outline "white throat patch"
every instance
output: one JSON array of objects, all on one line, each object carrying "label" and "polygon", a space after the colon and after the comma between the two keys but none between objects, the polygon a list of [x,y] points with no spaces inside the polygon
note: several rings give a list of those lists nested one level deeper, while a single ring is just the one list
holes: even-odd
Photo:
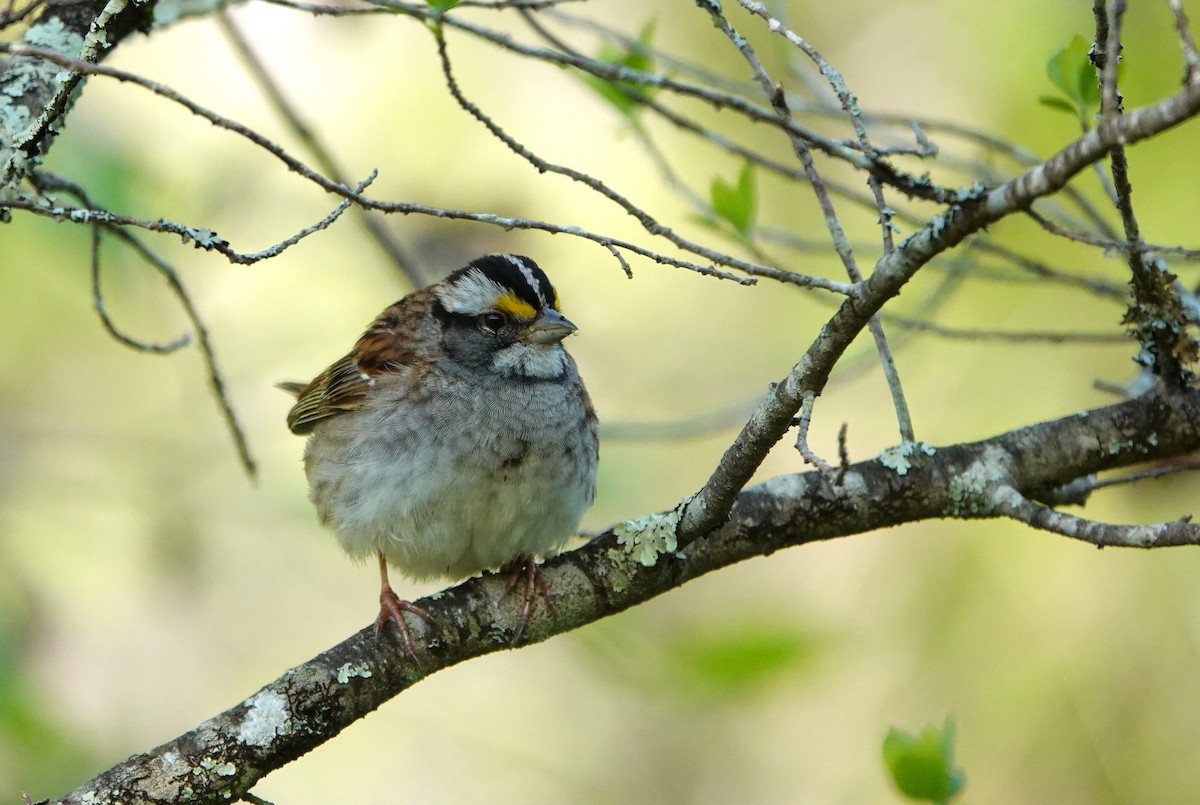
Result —
[{"label": "white throat patch", "polygon": [[560,344],[535,344],[519,342],[498,351],[493,359],[493,366],[501,373],[527,378],[550,379],[561,377],[566,368],[567,355]]}]

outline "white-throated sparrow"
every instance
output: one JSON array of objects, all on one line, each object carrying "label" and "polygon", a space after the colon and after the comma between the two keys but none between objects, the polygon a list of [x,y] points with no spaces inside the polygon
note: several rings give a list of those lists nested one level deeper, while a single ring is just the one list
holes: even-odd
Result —
[{"label": "white-throated sparrow", "polygon": [[598,449],[596,415],[574,363],[560,342],[577,328],[559,312],[557,294],[543,271],[528,257],[495,253],[477,259],[440,282],[413,293],[386,309],[359,339],[353,350],[307,384],[280,384],[298,397],[286,420],[293,434],[309,434],[304,459],[312,499],[322,523],[333,530],[345,551],[354,558],[378,557],[381,583],[379,626],[394,621],[411,655],[412,645],[402,612],[429,615],[396,595],[388,583],[388,563],[412,579],[461,578],[492,568],[524,569],[525,599],[516,640],[530,615],[536,584],[548,591],[533,558],[560,547],[575,531],[594,495]]}]

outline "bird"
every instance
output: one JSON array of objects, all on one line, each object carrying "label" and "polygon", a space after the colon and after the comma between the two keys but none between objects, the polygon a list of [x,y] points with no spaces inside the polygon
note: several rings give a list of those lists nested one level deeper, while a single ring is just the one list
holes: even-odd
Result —
[{"label": "bird", "polygon": [[291,433],[307,436],[303,463],[316,513],[351,558],[378,562],[381,588],[376,634],[392,621],[409,655],[415,657],[405,611],[437,625],[426,610],[398,596],[389,583],[389,565],[411,580],[457,580],[493,569],[525,577],[524,599],[512,641],[518,642],[529,620],[538,589],[551,606],[551,591],[535,560],[559,549],[576,531],[595,495],[598,454],[597,415],[576,365],[561,343],[578,328],[561,313],[558,295],[546,274],[531,258],[514,254],[486,254],[386,308],[369,326],[350,351],[307,383],[279,383],[296,398],[286,418]]}]

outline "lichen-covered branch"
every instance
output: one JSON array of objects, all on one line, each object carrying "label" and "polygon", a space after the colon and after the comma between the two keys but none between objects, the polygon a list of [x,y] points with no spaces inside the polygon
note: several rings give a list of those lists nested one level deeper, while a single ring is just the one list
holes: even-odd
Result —
[{"label": "lichen-covered branch", "polygon": [[[1161,102],[1127,112],[1120,109],[1114,76],[1120,26],[1104,36],[1104,113],[1096,127],[1040,163],[1012,149],[1017,168],[952,168],[968,175],[961,190],[906,174],[888,160],[892,154],[937,154],[914,120],[912,136],[883,137],[830,63],[759,3],[742,0],[754,23],[805,52],[833,89],[855,136],[840,141],[807,125],[821,111],[775,81],[715,0],[698,2],[750,65],[767,102],[749,101],[745,86],[688,66],[659,72],[584,53],[540,24],[533,26],[549,48],[527,46],[507,32],[470,22],[460,7],[451,14],[431,3],[376,0],[376,7],[328,7],[284,0],[272,1],[309,12],[391,14],[418,20],[433,31],[446,84],[455,103],[529,168],[567,178],[633,216],[646,243],[619,239],[564,222],[374,198],[340,178],[334,157],[316,141],[227,17],[227,33],[322,168],[311,168],[260,132],[195,103],[169,86],[96,62],[142,21],[153,2],[70,0],[43,7],[21,42],[0,44],[0,212],[15,210],[93,226],[94,305],[106,327],[120,335],[105,311],[98,238],[107,231],[127,239],[131,228],[180,235],[237,263],[266,259],[332,223],[349,204],[366,211],[449,219],[577,237],[600,246],[631,276],[627,255],[749,285],[756,277],[839,294],[838,306],[791,371],[762,399],[701,490],[668,511],[630,520],[545,566],[559,602],[553,610],[539,609],[525,630],[526,643],[540,641],[641,603],[713,570],[784,548],[925,519],[1006,517],[1051,532],[1101,545],[1152,547],[1200,543],[1200,529],[1183,519],[1149,526],[1110,525],[1059,512],[1052,504],[1082,504],[1095,485],[1093,473],[1200,450],[1200,393],[1181,381],[1196,352],[1187,330],[1195,323],[1134,217],[1124,149],[1200,114],[1199,60],[1177,3],[1173,3],[1189,82]],[[1116,199],[1134,283],[1131,323],[1163,382],[1150,394],[1114,406],[1027,427],[976,444],[936,447],[914,441],[898,381],[892,384],[904,443],[872,460],[850,466],[842,433],[837,467],[818,456],[806,443],[817,399],[861,330],[890,315],[883,309],[930,261],[972,238],[980,249],[1027,274],[1127,303],[1129,295],[1114,281],[1071,276],[979,238],[987,226],[1026,210],[1051,233],[1101,247],[1119,236],[1079,193],[1068,201],[1071,213],[1031,213],[1034,202],[1065,190],[1072,177],[1112,155],[1116,167]],[[500,122],[450,68],[453,37],[474,37],[510,55],[565,68],[577,77],[609,83],[633,105],[715,150],[812,188],[850,282],[800,273],[765,257],[767,224],[748,220],[739,243],[758,263],[684,237],[600,176],[543,158]],[[228,801],[245,795],[262,776],[300,756],[433,672],[511,645],[520,607],[504,579],[485,576],[419,602],[442,627],[411,624],[419,644],[411,658],[396,642],[365,629],[181,737],[124,762],[59,801],[74,803]],[[84,79],[93,74],[135,86],[253,144],[278,165],[337,197],[335,212],[264,252],[238,253],[212,230],[101,209],[62,183],[54,187],[37,167]],[[745,488],[767,453],[798,422],[800,455],[819,468]],[[189,315],[227,418],[243,448],[201,320],[169,266],[133,240],[134,247],[167,276]],[[767,127],[790,147],[799,168],[758,142],[741,142],[687,105]],[[833,199],[849,199],[882,227],[879,244],[853,248]],[[640,133],[658,171],[703,214],[718,206],[674,177],[668,152],[655,149],[648,126]],[[997,337],[984,332],[890,317],[900,326],[966,337]],[[847,167],[867,179],[870,196],[829,179]],[[933,218],[908,208],[914,198],[945,205]],[[915,234],[894,244],[892,222],[911,224]],[[1033,331],[1009,334],[1012,340],[1062,336]],[[1100,341],[1118,334],[1076,333],[1077,340]],[[490,14],[506,4],[462,3]],[[891,355],[876,327],[886,368]],[[539,3],[521,3],[527,21]],[[142,350],[157,346],[121,337]]]},{"label": "lichen-covered branch", "polygon": [[[790,547],[925,519],[1012,517],[1098,544],[1148,547],[1200,543],[1200,530],[1180,522],[1166,526],[1085,528],[1072,519],[1029,501],[1090,473],[1200,449],[1200,392],[1156,392],[1124,403],[1026,427],[980,442],[941,448],[924,445],[847,467],[839,480],[818,471],[781,476],[741,492],[725,524],[684,548],[673,544],[675,511],[652,516],[612,529],[581,548],[550,560],[543,569],[558,598],[553,611],[539,608],[525,630],[528,642],[538,642],[634,606],[721,567]],[[437,631],[414,621],[415,663],[396,639],[377,640],[369,627],[306,663],[292,669],[251,696],[185,734],[147,752],[132,757],[55,802],[94,805],[123,802],[229,802],[248,792],[257,780],[338,734],[341,730],[431,674],[477,656],[509,648],[520,605],[503,576],[485,576],[418,601],[442,627]]]},{"label": "lichen-covered branch", "polygon": [[[0,106],[0,200],[10,196],[15,185],[41,162],[85,76],[77,71],[63,71],[55,64],[36,57],[20,55],[0,62],[0,96],[7,101]],[[50,50],[87,63],[98,62],[132,31],[147,24],[154,0],[70,0],[46,4],[21,38],[24,44]]]},{"label": "lichen-covered branch", "polygon": [[[1125,234],[1126,254],[1131,276],[1132,301],[1123,320],[1143,348],[1138,360],[1165,382],[1181,384],[1189,379],[1187,366],[1197,359],[1197,344],[1188,331],[1189,317],[1175,288],[1176,278],[1145,244],[1133,205],[1129,163],[1124,145],[1119,143],[1112,148],[1110,156],[1113,191]],[[1101,114],[1106,119],[1118,118],[1123,112],[1122,97],[1117,86],[1117,68],[1121,46],[1120,34],[1125,8],[1124,3],[1114,3],[1114,12],[1110,17],[1104,0],[1096,0],[1094,7],[1096,22],[1096,40],[1093,50],[1093,59],[1101,74]]]},{"label": "lichen-covered branch", "polygon": [[868,321],[932,258],[1007,215],[1025,209],[1037,199],[1059,191],[1071,178],[1119,145],[1129,145],[1175,126],[1200,112],[1200,84],[1194,84],[1157,103],[1120,116],[1104,118],[1096,129],[1089,131],[1046,160],[992,190],[979,189],[979,193],[952,206],[878,260],[873,273],[856,288],[827,323],[789,375],[771,389],[728,450],[706,484],[689,502],[680,524],[680,544],[685,544],[719,526],[736,498],[773,445],[780,440],[799,410],[806,393],[820,393],[833,367]]}]

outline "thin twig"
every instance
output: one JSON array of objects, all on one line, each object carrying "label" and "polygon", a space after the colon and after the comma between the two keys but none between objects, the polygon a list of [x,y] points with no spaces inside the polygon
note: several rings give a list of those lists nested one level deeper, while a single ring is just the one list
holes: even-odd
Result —
[{"label": "thin twig", "polygon": [[247,792],[241,795],[240,801],[248,803],[251,805],[274,805],[270,802],[249,792]]},{"label": "thin twig", "polygon": [[810,392],[805,394],[798,418],[798,432],[795,447],[807,463],[815,467],[824,476],[832,482],[838,477],[831,465],[811,449],[808,443],[808,433],[817,394]]},{"label": "thin twig", "polygon": [[[842,226],[831,197],[817,168],[810,149],[804,140],[793,134],[788,134],[792,149],[802,166],[820,206],[836,250],[852,283],[859,284],[863,280],[851,246]],[[858,113],[857,101],[837,72],[802,38],[784,27],[759,4],[740,0],[743,6],[767,20],[771,30],[780,33],[813,60],[832,85],[853,125],[866,156],[874,158],[866,132]],[[906,442],[915,440],[910,413],[892,353],[878,318],[873,316],[868,323],[892,399],[901,437]],[[783,118],[792,118],[783,87],[772,80],[750,43],[737,32],[723,15],[714,14],[714,22],[741,53],[776,111]],[[892,212],[884,201],[878,180],[869,172],[869,179],[883,231],[884,254],[892,253],[891,222]]]},{"label": "thin twig", "polygon": [[729,109],[751,120],[774,126],[784,126],[820,151],[848,162],[856,168],[877,172],[881,180],[911,196],[941,203],[953,203],[975,195],[971,189],[946,189],[926,178],[910,175],[887,163],[867,159],[859,151],[804,127],[793,120],[782,121],[771,110],[749,102],[739,95],[716,91],[710,88],[679,81],[667,75],[640,71],[623,65],[573,56],[559,51],[530,47],[517,42],[507,35],[468,22],[461,17],[433,10],[426,4],[405,3],[400,0],[376,0],[371,4],[379,8],[345,7],[316,4],[294,0],[266,0],[274,4],[316,14],[344,15],[378,13],[386,10],[417,18],[427,23],[441,24],[464,31],[517,54],[560,65],[572,67],[612,83],[627,82],[651,88],[664,88],[683,96],[696,98],[719,110]]},{"label": "thin twig", "polygon": [[849,470],[851,465],[848,448],[848,423],[843,422],[839,429],[837,438],[838,444],[839,466],[838,472],[835,481],[835,486],[839,487],[843,486],[845,478]]},{"label": "thin twig", "polygon": [[1200,261],[1200,249],[1193,249],[1180,246],[1170,246],[1149,243],[1143,240],[1135,244],[1125,241],[1091,235],[1087,233],[1067,229],[1030,208],[1024,212],[1047,231],[1051,233],[1069,240],[1107,250],[1127,253],[1135,249],[1160,254],[1168,254],[1180,257],[1190,261]]},{"label": "thin twig", "polygon": [[[204,322],[174,267],[148,248],[122,226],[103,220],[93,221],[92,262],[93,294],[94,304],[106,329],[120,342],[138,349],[145,349],[145,345],[127,338],[112,326],[104,307],[100,289],[99,228],[103,228],[136,250],[163,278],[183,309],[195,334],[198,346],[214,396],[235,446],[242,467],[251,479],[256,478],[257,470],[246,437],[234,411],[216,360],[215,352]],[[31,177],[40,188],[62,190],[75,196],[90,207],[93,203],[82,188],[50,174],[38,173]]]},{"label": "thin twig", "polygon": [[44,0],[35,0],[18,9],[16,5],[16,0],[5,0],[4,5],[0,12],[0,30],[4,29],[21,22],[28,18],[35,12],[40,10],[44,4]]},{"label": "thin twig", "polygon": [[[533,220],[433,207],[427,205],[381,201],[369,198],[349,187],[331,180],[305,165],[276,144],[248,128],[195,103],[169,87],[122,70],[72,59],[50,49],[0,43],[0,51],[41,58],[81,72],[102,75],[138,85],[177,103],[215,125],[246,138],[283,162],[288,168],[325,190],[351,200],[363,207],[396,214],[422,214],[434,217],[487,223],[506,229],[533,229],[553,234],[566,234],[595,242],[607,248],[611,246],[646,257],[658,263],[683,268],[708,276],[735,281],[744,285],[754,284],[753,278],[742,278],[728,272],[653,252],[627,241],[598,234],[573,226],[557,225]],[[705,250],[717,262],[789,284],[817,288],[843,294],[850,292],[846,284],[733,260],[718,252]],[[163,231],[175,231],[188,238],[200,237],[199,244],[206,248],[222,249],[226,244],[208,230],[194,231],[168,223],[161,225],[109,214],[111,220]],[[70,210],[40,211],[30,202],[5,202],[4,206],[25,209],[65,219],[73,213],[86,215],[89,211]]]},{"label": "thin twig", "polygon": [[969,328],[944,325],[923,319],[916,319],[884,312],[879,315],[889,324],[910,331],[923,333],[950,340],[967,341],[986,341],[999,343],[1088,344],[1103,345],[1128,344],[1130,339],[1122,333],[1057,331],[1051,330],[1008,331],[983,328]]},{"label": "thin twig", "polygon": [[117,327],[108,312],[102,291],[100,250],[102,225],[98,222],[91,225],[90,266],[93,308],[106,332],[118,342],[138,351],[159,354],[168,354],[174,352],[190,343],[191,339],[190,335],[185,333],[170,342],[156,343],[141,341],[126,334]]},{"label": "thin twig", "polygon": [[[227,7],[222,7],[215,16],[218,24],[250,75],[254,79],[269,102],[291,131],[306,146],[321,170],[335,182],[348,186],[349,180],[330,150],[309,124],[301,118],[300,114],[250,45]],[[425,285],[427,280],[378,215],[361,207],[356,207],[357,217],[373,240],[414,288]]]},{"label": "thin twig", "polygon": [[[319,221],[260,251],[247,253],[237,251],[215,231],[162,219],[152,220],[119,214],[97,207],[71,207],[53,203],[48,207],[42,200],[14,199],[4,201],[2,206],[14,209],[20,209],[56,220],[87,224],[97,223],[113,227],[131,227],[153,232],[174,234],[198,248],[215,251],[223,255],[232,264],[249,265],[275,257],[307,237],[330,226],[353,202],[345,198],[329,213]],[[375,177],[374,173],[358,184],[357,194],[366,188]],[[51,186],[45,183],[49,175],[42,173],[38,177],[45,189]]]},{"label": "thin twig", "polygon": [[1167,0],[1168,5],[1172,11],[1185,63],[1184,83],[1188,84],[1200,81],[1200,53],[1198,53],[1196,44],[1191,32],[1188,17],[1179,0]]},{"label": "thin twig", "polygon": [[1090,491],[1164,477],[1176,474],[1200,470],[1200,460],[1191,460],[1187,461],[1167,461],[1160,465],[1143,470],[1105,479],[1093,479],[1089,486]]},{"label": "thin twig", "polygon": [[241,465],[252,480],[257,476],[257,468],[244,432],[234,410],[224,379],[217,364],[214,346],[208,333],[208,329],[173,267],[126,230],[119,227],[108,227],[111,232],[131,246],[164,277],[172,291],[180,302],[196,336],[200,354],[203,360],[209,382],[227,428],[231,434]]},{"label": "thin twig", "polygon": [[[1187,332],[1188,319],[1178,295],[1171,291],[1174,278],[1148,250],[1140,234],[1140,227],[1134,210],[1128,162],[1124,145],[1118,141],[1109,154],[1116,201],[1128,246],[1126,253],[1132,277],[1133,300],[1124,319],[1134,330],[1142,349],[1140,360],[1166,383],[1181,384],[1188,381],[1185,363],[1196,356],[1196,343]],[[1094,0],[1097,38],[1094,53],[1101,56],[1098,65],[1101,69],[1101,117],[1110,122],[1123,114],[1122,99],[1117,86],[1117,67],[1121,49],[1121,33],[1125,4],[1124,0],[1114,0],[1111,19],[1106,9],[1105,0]]]},{"label": "thin twig", "polygon": [[1125,525],[1105,523],[1061,512],[1028,499],[1010,485],[1000,484],[993,489],[989,497],[997,512],[1043,531],[1048,531],[1103,547],[1121,547],[1152,548],[1200,544],[1200,526],[1191,524],[1189,514],[1175,521],[1148,525]]},{"label": "thin twig", "polygon": [[518,141],[465,96],[453,73],[443,31],[435,26],[434,31],[442,70],[448,89],[458,105],[479,122],[511,151],[532,166],[540,173],[551,173],[563,176],[583,185],[616,204],[636,220],[650,235],[663,238],[682,250],[737,269],[751,276],[770,278],[804,286],[829,288],[827,280],[742,261],[685,238],[662,224],[658,220],[628,198],[589,174],[544,160]]}]

